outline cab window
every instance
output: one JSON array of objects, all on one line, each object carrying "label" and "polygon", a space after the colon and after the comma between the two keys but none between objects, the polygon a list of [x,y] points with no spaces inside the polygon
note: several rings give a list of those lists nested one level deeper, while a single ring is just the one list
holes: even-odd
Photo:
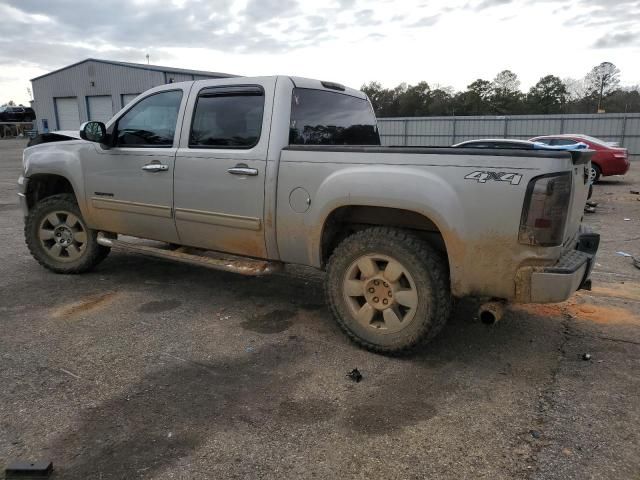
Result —
[{"label": "cab window", "polygon": [[178,114],[182,97],[182,90],[175,90],[153,94],[145,98],[136,104],[118,120],[116,130],[116,146],[121,147],[169,147],[173,145]]},{"label": "cab window", "polygon": [[291,118],[289,144],[318,145],[380,145],[380,140],[375,115],[368,101],[364,99],[345,94],[314,89],[294,88],[292,96]]},{"label": "cab window", "polygon": [[264,101],[264,90],[258,86],[232,86],[208,88],[204,89],[199,93],[196,101],[189,140],[189,147],[196,148],[249,149],[256,145],[260,138],[263,119]]}]

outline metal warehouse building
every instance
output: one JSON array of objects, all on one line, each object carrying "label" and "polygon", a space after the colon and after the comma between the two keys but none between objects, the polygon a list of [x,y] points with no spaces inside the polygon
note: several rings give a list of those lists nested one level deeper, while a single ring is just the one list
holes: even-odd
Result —
[{"label": "metal warehouse building", "polygon": [[184,81],[230,77],[235,76],[223,73],[182,69],[160,66],[93,59],[87,59],[38,77],[31,80],[34,98],[34,107],[37,117],[37,127],[38,131],[76,130],[83,121],[93,120],[105,122],[139,94],[150,88],[164,84]]}]

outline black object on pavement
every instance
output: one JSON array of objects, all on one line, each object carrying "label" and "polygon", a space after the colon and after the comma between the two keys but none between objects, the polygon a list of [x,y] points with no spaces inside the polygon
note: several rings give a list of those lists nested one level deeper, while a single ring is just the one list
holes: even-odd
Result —
[{"label": "black object on pavement", "polygon": [[22,479],[40,479],[49,478],[53,470],[53,464],[49,461],[38,461],[34,462],[24,461],[15,461],[8,465],[5,470],[5,480]]},{"label": "black object on pavement", "polygon": [[357,368],[354,368],[353,370],[349,372],[346,376],[352,380],[357,383],[360,382],[363,378],[362,374],[361,374]]},{"label": "black object on pavement", "polygon": [[588,361],[591,360],[592,357],[591,354],[587,353],[584,353],[582,357],[582,358],[584,361]]}]

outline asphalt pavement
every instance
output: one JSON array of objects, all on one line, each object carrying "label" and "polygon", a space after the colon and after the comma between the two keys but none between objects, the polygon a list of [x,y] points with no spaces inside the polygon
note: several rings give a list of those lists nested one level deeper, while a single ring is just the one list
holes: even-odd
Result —
[{"label": "asphalt pavement", "polygon": [[[491,327],[478,322],[474,300],[458,301],[452,318],[440,336],[418,353],[404,359],[371,354],[352,345],[332,320],[322,296],[322,273],[298,267],[270,277],[251,278],[133,255],[113,252],[93,273],[66,277],[46,271],[31,258],[23,241],[23,219],[17,205],[16,183],[21,167],[22,140],[0,140],[0,468],[17,459],[53,461],[56,478],[73,479],[427,479],[640,479],[640,271],[617,250],[640,256],[640,196],[629,193],[640,185],[640,162],[634,163],[630,175],[607,179],[594,188],[598,211],[585,219],[602,234],[602,245],[594,276],[594,291],[580,293],[563,305],[510,306],[503,321]],[[358,384],[346,375],[357,367],[364,377]]]}]

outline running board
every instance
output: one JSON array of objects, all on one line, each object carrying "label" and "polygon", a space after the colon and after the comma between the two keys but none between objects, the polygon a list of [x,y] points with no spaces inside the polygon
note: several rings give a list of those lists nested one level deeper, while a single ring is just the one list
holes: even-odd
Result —
[{"label": "running board", "polygon": [[[97,244],[118,250],[180,262],[250,276],[261,276],[283,270],[283,264],[279,262],[260,260],[236,256],[225,256],[211,251],[182,247],[176,250],[169,250],[142,244],[123,241],[109,236],[103,232],[99,232],[97,236]],[[192,251],[202,252],[202,254],[186,253]]]}]

